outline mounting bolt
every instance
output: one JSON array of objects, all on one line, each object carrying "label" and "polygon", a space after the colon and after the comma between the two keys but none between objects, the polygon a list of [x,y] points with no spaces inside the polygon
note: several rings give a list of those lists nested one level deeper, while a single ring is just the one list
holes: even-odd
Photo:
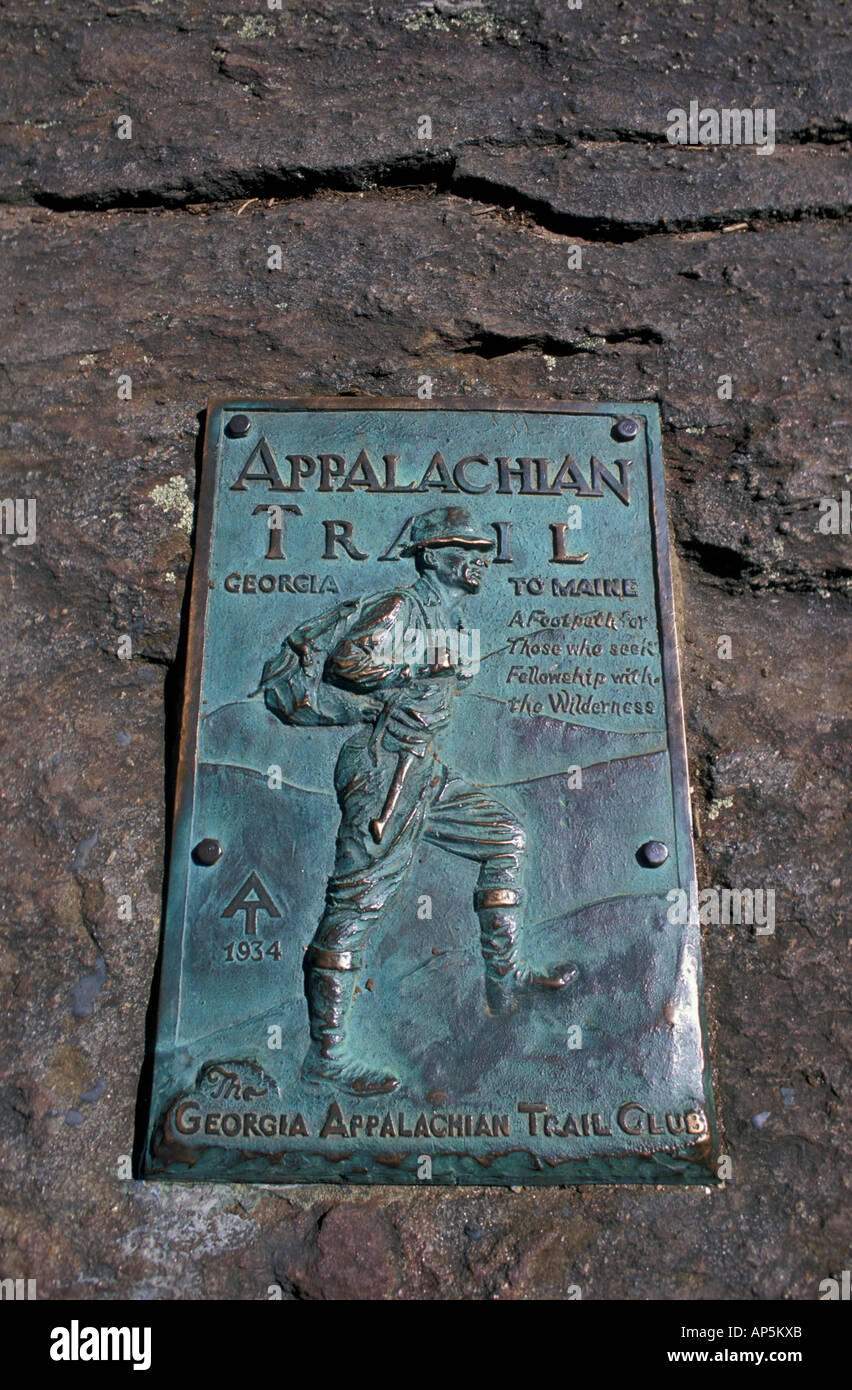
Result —
[{"label": "mounting bolt", "polygon": [[616,422],[612,432],[614,437],[617,439],[626,441],[635,439],[639,432],[639,426],[638,421],[630,417],[624,417]]},{"label": "mounting bolt", "polygon": [[250,433],[252,427],[252,423],[249,417],[243,413],[232,416],[227,425],[226,431],[229,436],[233,438],[242,438],[246,436]]},{"label": "mounting bolt", "polygon": [[204,838],[196,845],[192,855],[196,862],[204,866],[212,866],[219,860],[223,852],[220,842],[213,838]]},{"label": "mounting bolt", "polygon": [[657,868],[664,864],[668,858],[669,852],[667,845],[659,840],[651,840],[640,847],[637,857],[644,866],[651,868]]}]

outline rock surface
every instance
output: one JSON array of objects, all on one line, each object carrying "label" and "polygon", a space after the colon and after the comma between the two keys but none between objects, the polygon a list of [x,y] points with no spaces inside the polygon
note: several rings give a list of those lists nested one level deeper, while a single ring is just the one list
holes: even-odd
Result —
[{"label": "rock surface", "polygon": [[[2,41],[8,84],[0,191],[3,296],[0,496],[37,499],[36,544],[0,537],[5,688],[4,862],[0,1084],[3,1135],[3,1277],[37,1277],[40,1297],[266,1298],[273,1284],[288,1298],[559,1298],[578,1285],[584,1298],[811,1298],[848,1264],[850,1227],[842,1132],[850,1084],[847,843],[850,536],[819,532],[820,500],[849,490],[848,94],[839,53],[847,22],[840,4],[758,2],[735,24],[724,7],[604,2],[572,10],[554,0],[418,4],[329,3],[232,13],[178,3],[38,5],[12,0]],[[127,1177],[160,919],[171,763],[177,730],[200,409],[212,393],[412,395],[424,373],[438,395],[657,400],[661,403],[673,539],[679,560],[684,687],[701,883],[775,889],[776,934],[708,925],[704,955],[716,1090],[732,1175],[723,1192],[649,1190],[443,1191],[165,1187]],[[671,148],[666,114],[694,99],[714,105],[775,107],[777,150]],[[131,116],[132,139],[118,140],[116,119]],[[431,116],[432,139],[418,140],[419,116]],[[281,246],[281,270],[268,269],[269,247]]]}]

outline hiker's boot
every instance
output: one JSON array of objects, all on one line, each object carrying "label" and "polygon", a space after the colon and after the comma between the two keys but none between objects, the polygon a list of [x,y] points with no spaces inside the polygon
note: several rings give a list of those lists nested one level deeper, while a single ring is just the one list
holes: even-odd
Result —
[{"label": "hiker's boot", "polygon": [[531,992],[560,990],[577,978],[577,967],[567,962],[546,972],[534,967],[521,956],[522,917],[520,910],[521,897],[519,890],[506,888],[477,889],[474,902],[480,925],[482,950],[486,968],[485,977],[487,1008],[492,1015],[504,1016],[515,1012],[520,997]]},{"label": "hiker's boot", "polygon": [[363,1096],[388,1093],[398,1086],[398,1078],[391,1072],[363,1064],[350,1050],[347,1032],[352,1003],[359,975],[360,959],[352,952],[326,950],[311,946],[304,961],[306,993],[310,1022],[311,1043],[302,1067],[302,1079],[317,1085],[327,1081],[356,1096]]}]

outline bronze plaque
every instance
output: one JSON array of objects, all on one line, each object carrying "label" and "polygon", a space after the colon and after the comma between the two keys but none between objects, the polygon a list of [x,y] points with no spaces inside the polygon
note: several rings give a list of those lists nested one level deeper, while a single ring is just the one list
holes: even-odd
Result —
[{"label": "bronze plaque", "polygon": [[657,406],[645,405],[348,400],[216,401],[209,405],[195,553],[187,682],[162,963],[158,1033],[144,1171],[147,1176],[275,1182],[539,1184],[715,1182],[715,1128],[702,1025],[700,948]]}]

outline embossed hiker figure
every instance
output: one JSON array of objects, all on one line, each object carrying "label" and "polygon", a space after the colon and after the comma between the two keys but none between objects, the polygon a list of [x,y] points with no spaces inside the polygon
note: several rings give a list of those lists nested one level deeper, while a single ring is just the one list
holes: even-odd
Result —
[{"label": "embossed hiker figure", "polygon": [[268,708],[287,724],[359,724],[338,755],[334,781],[341,813],[333,872],[326,889],[325,909],[304,961],[311,1043],[302,1071],[306,1080],[330,1081],[357,1095],[389,1092],[399,1084],[393,1072],[355,1054],[349,1036],[353,999],[370,933],[402,886],[421,840],[480,865],[472,902],[479,922],[487,1007],[495,1016],[514,1012],[521,993],[562,988],[577,975],[570,963],[546,973],[529,964],[521,951],[525,831],[514,815],[488,792],[472,786],[438,760],[432,738],[451,722],[453,700],[475,673],[468,637],[458,610],[462,599],[478,593],[493,543],[478,533],[465,509],[440,506],[414,518],[402,554],[413,558],[418,575],[414,584],[339,605],[293,632],[264,669],[261,688]]}]

